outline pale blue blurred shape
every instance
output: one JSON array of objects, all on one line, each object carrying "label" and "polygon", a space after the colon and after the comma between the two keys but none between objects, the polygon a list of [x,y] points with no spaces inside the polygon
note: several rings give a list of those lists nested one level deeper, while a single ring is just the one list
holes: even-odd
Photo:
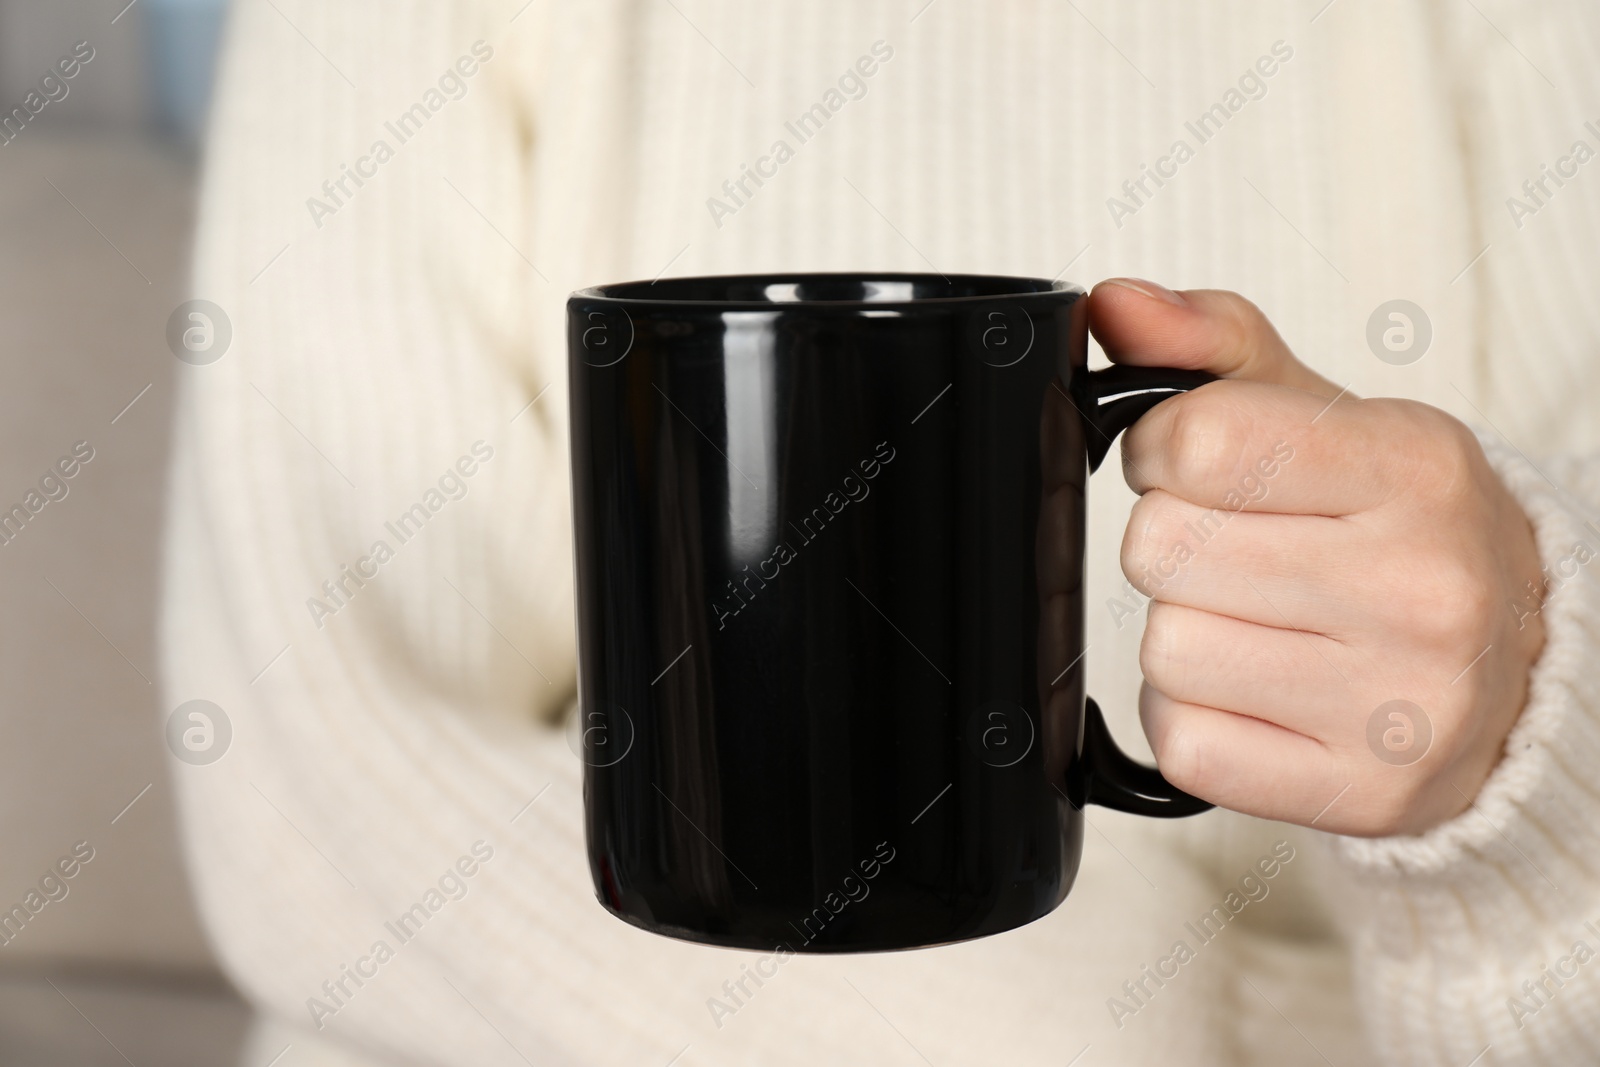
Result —
[{"label": "pale blue blurred shape", "polygon": [[198,143],[204,129],[214,78],[218,48],[227,12],[228,0],[143,0],[142,7],[149,61],[149,79],[158,123],[190,145]]}]

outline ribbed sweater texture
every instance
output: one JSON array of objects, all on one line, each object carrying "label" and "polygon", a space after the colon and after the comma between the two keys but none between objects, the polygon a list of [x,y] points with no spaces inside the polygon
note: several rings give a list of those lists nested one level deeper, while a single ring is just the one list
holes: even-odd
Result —
[{"label": "ribbed sweater texture", "polygon": [[[985,271],[1081,281],[1122,274],[1240,291],[1262,306],[1304,361],[1359,395],[1408,395],[1473,423],[1554,568],[1581,542],[1600,551],[1599,302],[1600,164],[1570,162],[1577,140],[1600,151],[1600,11],[1577,0],[1253,3],[859,0],[738,4],[716,0],[241,0],[235,7],[208,150],[193,293],[226,309],[234,339],[217,363],[182,367],[165,563],[164,682],[168,706],[203,698],[226,709],[234,737],[218,763],[176,768],[188,859],[210,935],[230,975],[264,1014],[249,1062],[377,1064],[1113,1064],[1197,1067],[1272,1064],[1568,1065],[1600,1061],[1600,962],[1574,962],[1577,942],[1600,952],[1600,583],[1584,568],[1543,609],[1549,638],[1503,760],[1467,812],[1419,838],[1346,840],[1221,812],[1169,824],[1091,808],[1079,882],[1061,909],[1026,928],[973,943],[894,955],[786,959],[774,976],[729,994],[760,957],[658,939],[608,917],[594,901],[582,839],[581,766],[563,734],[575,691],[563,303],[572,288],[666,274],[811,269]],[[1119,619],[1118,545],[1133,498],[1112,464],[1093,480],[1088,563],[1089,682],[1122,743],[1145,754],[1136,714],[1140,618]],[[1372,311],[1398,298],[1425,309],[1433,340],[1416,362],[1385,363],[1367,342]],[[1190,932],[1280,840],[1294,857],[1215,938]],[[390,553],[359,585],[342,576],[381,541]],[[1194,956],[1161,982],[1147,977],[1182,939]],[[420,502],[430,516],[401,539],[389,527]],[[829,117],[802,140],[790,127],[821,102]],[[426,921],[394,928],[421,903]]]}]

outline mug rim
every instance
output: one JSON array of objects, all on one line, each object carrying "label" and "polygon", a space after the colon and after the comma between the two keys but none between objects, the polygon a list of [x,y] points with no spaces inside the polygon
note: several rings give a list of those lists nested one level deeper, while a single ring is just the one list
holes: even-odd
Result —
[{"label": "mug rim", "polygon": [[[1071,282],[1005,274],[878,271],[785,271],[681,276],[603,284],[579,289],[569,294],[569,302],[580,300],[627,307],[651,306],[701,310],[751,310],[774,311],[806,308],[854,310],[901,310],[1047,298],[1069,294],[1086,295],[1086,289]],[[834,283],[905,283],[927,287],[953,286],[961,282],[1010,285],[1009,289],[993,292],[924,296],[901,296],[830,299],[679,298],[669,295],[670,290],[649,292],[660,283],[679,285],[734,283],[763,288]]]}]

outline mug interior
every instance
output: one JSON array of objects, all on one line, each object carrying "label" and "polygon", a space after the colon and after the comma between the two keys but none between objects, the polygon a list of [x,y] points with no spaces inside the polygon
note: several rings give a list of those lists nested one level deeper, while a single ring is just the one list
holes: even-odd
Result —
[{"label": "mug interior", "polygon": [[607,299],[648,301],[654,303],[783,305],[788,304],[895,304],[978,299],[1067,291],[1077,288],[1068,283],[1032,278],[984,275],[807,273],[793,274],[682,277],[604,285],[581,291],[578,295]]}]

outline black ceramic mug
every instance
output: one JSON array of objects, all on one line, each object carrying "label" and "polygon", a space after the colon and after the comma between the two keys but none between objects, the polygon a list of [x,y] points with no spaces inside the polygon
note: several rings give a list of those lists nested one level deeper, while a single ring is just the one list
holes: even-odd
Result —
[{"label": "black ceramic mug", "polygon": [[1117,750],[1083,684],[1085,485],[1117,434],[1163,398],[1211,380],[1198,372],[1118,367],[1088,372],[1085,293],[1067,284],[1025,278],[874,273],[675,278],[582,289],[567,302],[579,661],[578,747],[583,759],[588,851],[598,898],[615,916],[659,934],[730,947],[824,952],[884,950],[953,942],[1014,928],[1047,914],[1066,896],[1079,866],[1086,801],[1151,816],[1184,816],[1208,807]]}]

